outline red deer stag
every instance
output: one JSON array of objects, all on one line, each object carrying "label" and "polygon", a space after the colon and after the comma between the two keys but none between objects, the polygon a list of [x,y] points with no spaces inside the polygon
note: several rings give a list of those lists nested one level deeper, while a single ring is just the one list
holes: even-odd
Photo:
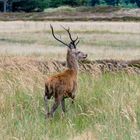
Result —
[{"label": "red deer stag", "polygon": [[[65,98],[70,98],[74,100],[77,87],[77,83],[78,65],[78,61],[80,60],[84,60],[87,56],[87,54],[85,54],[82,52],[76,49],[76,47],[79,42],[78,37],[74,40],[71,35],[69,27],[68,29],[67,29],[63,27],[67,32],[69,36],[70,40],[70,43],[68,44],[65,43],[55,36],[57,35],[54,34],[54,30],[52,26],[50,25],[53,37],[58,41],[68,47],[67,52],[67,69],[64,71],[48,78],[45,83],[45,94],[44,98],[46,105],[47,116],[53,117],[53,115],[59,105],[61,104],[62,108],[62,111],[65,112]],[[47,104],[48,103],[48,99],[52,98],[50,97],[54,97],[55,101],[52,107],[50,112],[49,113],[49,108]]]}]

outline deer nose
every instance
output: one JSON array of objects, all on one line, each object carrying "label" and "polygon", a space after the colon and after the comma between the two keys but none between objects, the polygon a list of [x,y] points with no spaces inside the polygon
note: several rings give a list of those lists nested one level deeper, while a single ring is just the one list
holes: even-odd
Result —
[{"label": "deer nose", "polygon": [[86,54],[85,53],[84,58],[87,58],[88,55]]}]

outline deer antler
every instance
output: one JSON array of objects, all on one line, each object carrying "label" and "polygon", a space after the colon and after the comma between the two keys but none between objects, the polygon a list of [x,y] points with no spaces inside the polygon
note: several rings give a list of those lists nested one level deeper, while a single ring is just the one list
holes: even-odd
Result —
[{"label": "deer antler", "polygon": [[[70,43],[72,43],[76,48],[76,46],[79,42],[78,37],[78,35],[74,41],[74,38],[73,40],[70,32],[70,28],[66,29],[66,28],[62,26],[62,28],[68,32],[69,37],[71,41]],[[51,27],[52,34],[55,39],[68,47],[70,47],[70,46],[55,36],[57,35],[54,34],[54,30],[52,25],[50,23],[50,29]],[[77,40],[78,40],[78,41],[77,42]]]},{"label": "deer antler", "polygon": [[55,36],[53,27],[50,23],[50,29],[51,27],[53,37],[58,41],[65,45],[69,47],[68,44],[65,43],[59,39]]},{"label": "deer antler", "polygon": [[[71,40],[71,42],[76,45],[79,43],[78,37],[77,35],[77,38],[74,40],[73,41],[70,31],[70,30],[69,26],[67,30],[63,25],[62,27],[63,29],[67,31]],[[77,44],[76,42],[78,40]],[[76,44],[75,44],[75,43],[76,43]]]}]

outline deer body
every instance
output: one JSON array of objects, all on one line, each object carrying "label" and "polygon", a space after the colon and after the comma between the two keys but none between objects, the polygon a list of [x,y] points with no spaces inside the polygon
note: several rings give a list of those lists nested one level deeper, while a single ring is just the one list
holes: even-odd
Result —
[{"label": "deer body", "polygon": [[[69,98],[73,99],[75,98],[75,94],[77,89],[77,84],[78,66],[78,60],[83,59],[84,59],[88,56],[87,55],[81,52],[76,49],[76,45],[80,42],[74,43],[76,42],[78,38],[76,40],[72,40],[71,35],[68,28],[68,30],[65,29],[69,34],[71,41],[68,45],[59,40],[54,34],[53,28],[51,25],[52,33],[55,39],[64,44],[68,46],[67,55],[67,69],[64,71],[60,73],[50,77],[46,80],[45,85],[45,94],[44,99],[45,99],[47,115],[52,117],[55,111],[60,104],[61,104],[63,112],[65,112],[65,98]],[[48,100],[52,97],[54,97],[55,101],[51,109],[51,111],[49,111],[48,104],[47,106]]]},{"label": "deer body", "polygon": [[61,73],[48,78],[46,82],[45,83],[45,94],[49,100],[52,96],[55,98],[57,98],[59,96],[66,98],[69,97],[73,99],[74,99],[74,97],[73,93],[75,92],[77,83],[77,76],[75,72],[74,71],[74,70],[67,69],[66,71],[65,69],[65,71]]}]

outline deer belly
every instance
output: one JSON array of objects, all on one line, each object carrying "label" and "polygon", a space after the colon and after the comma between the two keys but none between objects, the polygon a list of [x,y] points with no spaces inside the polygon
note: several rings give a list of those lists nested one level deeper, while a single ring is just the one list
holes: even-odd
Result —
[{"label": "deer belly", "polygon": [[74,98],[76,93],[76,90],[75,85],[73,88],[66,91],[64,95],[64,97],[68,98],[69,97],[73,99]]}]

